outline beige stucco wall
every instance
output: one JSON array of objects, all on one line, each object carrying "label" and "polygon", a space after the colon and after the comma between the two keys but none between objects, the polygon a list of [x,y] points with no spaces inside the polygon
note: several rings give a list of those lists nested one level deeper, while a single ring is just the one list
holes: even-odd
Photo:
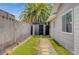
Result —
[{"label": "beige stucco wall", "polygon": [[[31,31],[30,27],[31,28],[30,25],[30,24],[23,23],[19,21],[17,21],[15,20],[15,16],[14,16],[10,14],[0,10],[0,50],[1,50],[7,47],[8,46],[13,44],[17,41],[22,41],[29,36],[30,36],[30,29]],[[5,16],[5,18],[2,18],[2,16]],[[7,16],[8,18],[8,19],[6,18]],[[12,19],[9,19],[10,17]]]},{"label": "beige stucco wall", "polygon": [[31,25],[27,23],[28,24],[20,22],[18,21],[19,22],[15,22],[15,37],[17,40],[18,41],[22,41],[23,39],[24,38],[30,36],[31,32]]}]

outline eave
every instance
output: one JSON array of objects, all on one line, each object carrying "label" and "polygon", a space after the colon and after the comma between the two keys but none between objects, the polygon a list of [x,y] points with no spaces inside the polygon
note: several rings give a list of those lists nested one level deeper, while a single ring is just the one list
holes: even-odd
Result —
[{"label": "eave", "polygon": [[48,20],[45,22],[48,22],[56,18],[56,17],[55,13],[54,15],[49,16]]},{"label": "eave", "polygon": [[49,22],[53,20],[57,17],[57,14],[61,4],[59,3],[55,3],[52,9],[52,10],[51,14],[46,22]]}]

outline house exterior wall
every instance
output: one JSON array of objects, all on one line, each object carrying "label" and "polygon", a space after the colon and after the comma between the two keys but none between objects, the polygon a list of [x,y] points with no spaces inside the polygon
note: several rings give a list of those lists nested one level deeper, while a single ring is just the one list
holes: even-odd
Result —
[{"label": "house exterior wall", "polygon": [[[31,32],[30,34],[30,24],[22,23],[18,21],[15,20],[15,16],[6,12],[2,10],[0,10],[0,51],[5,48],[13,44],[17,41],[21,41],[25,38],[29,36],[30,36]],[[3,18],[3,16],[4,16],[4,17]]]},{"label": "house exterior wall", "polygon": [[[71,33],[62,32],[62,14],[66,12],[70,9],[73,9],[74,11],[74,6],[75,8],[78,4],[79,6],[79,4],[75,3],[77,4],[73,3],[64,3],[66,4],[63,3],[60,7],[60,8],[57,14],[57,18],[55,20],[55,28],[53,28],[53,21],[50,22],[50,35],[53,39],[54,37],[56,41],[57,41],[63,46],[71,52],[74,53],[74,26],[73,26],[72,30],[73,28],[73,33],[69,34]],[[73,24],[74,25],[74,21]]]},{"label": "house exterior wall", "polygon": [[74,54],[78,54],[79,56],[79,5],[75,7],[74,10]]}]

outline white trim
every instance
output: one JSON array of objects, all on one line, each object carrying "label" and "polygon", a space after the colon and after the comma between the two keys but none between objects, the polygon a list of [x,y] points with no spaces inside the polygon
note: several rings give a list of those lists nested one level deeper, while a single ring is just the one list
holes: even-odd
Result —
[{"label": "white trim", "polygon": [[[62,14],[61,17],[70,11],[72,11],[72,33],[62,31],[62,33],[69,34],[73,34],[73,30],[74,26],[73,28],[74,22],[74,17],[73,12],[73,8],[70,9]],[[63,24],[62,23],[62,25],[63,25]]]},{"label": "white trim", "polygon": [[69,11],[73,11],[73,8],[72,8],[68,10],[62,14],[62,16],[69,12]]}]

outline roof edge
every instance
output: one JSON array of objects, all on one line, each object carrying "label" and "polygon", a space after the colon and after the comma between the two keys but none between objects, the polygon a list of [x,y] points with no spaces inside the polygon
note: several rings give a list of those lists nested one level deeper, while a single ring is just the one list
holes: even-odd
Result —
[{"label": "roof edge", "polygon": [[49,21],[54,20],[57,16],[57,14],[61,5],[61,3],[55,3],[53,7],[52,8],[52,12],[47,21],[45,22],[51,22]]}]

